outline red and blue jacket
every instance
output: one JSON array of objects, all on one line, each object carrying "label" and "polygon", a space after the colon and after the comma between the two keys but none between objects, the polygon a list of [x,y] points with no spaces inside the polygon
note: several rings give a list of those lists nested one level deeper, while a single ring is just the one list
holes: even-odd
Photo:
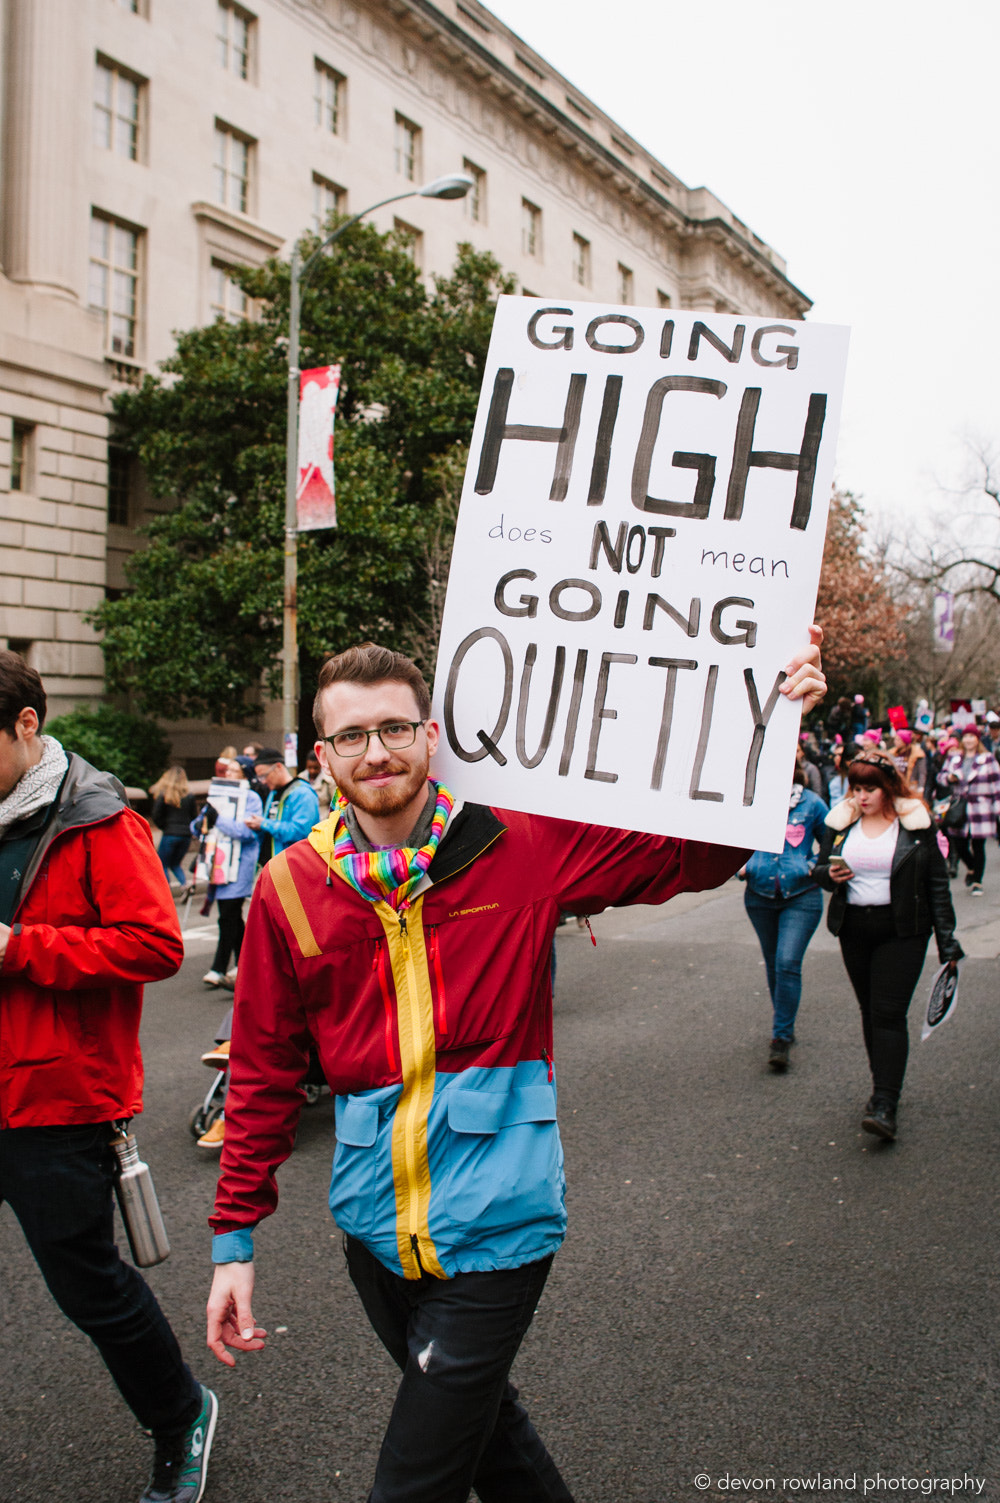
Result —
[{"label": "red and blue jacket", "polygon": [[251,902],[237,983],[225,1141],[213,1225],[215,1262],[252,1257],[251,1230],[277,1204],[276,1170],[292,1150],[310,1042],[336,1098],[336,1145],[330,1194],[330,1207],[340,1229],[363,1242],[386,1267],[408,1278],[517,1267],[553,1252],[565,1233],[563,1158],[556,1119],[549,954],[560,911],[593,914],[609,906],[662,903],[677,893],[719,886],[744,862],[746,851],[457,804],[427,875],[401,911],[363,898],[332,866],[333,821],[327,821],[266,866]]}]

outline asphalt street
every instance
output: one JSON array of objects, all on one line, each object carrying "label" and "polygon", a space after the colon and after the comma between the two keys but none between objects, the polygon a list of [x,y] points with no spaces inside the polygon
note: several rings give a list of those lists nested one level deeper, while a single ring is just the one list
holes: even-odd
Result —
[{"label": "asphalt street", "polygon": [[[897,1145],[883,1145],[859,1131],[868,1084],[857,1015],[835,943],[822,927],[806,956],[804,997],[789,1074],[775,1077],[765,1068],[770,1019],[762,963],[737,884],[658,908],[610,912],[594,920],[597,947],[572,923],[557,938],[556,1057],[569,1189],[570,1230],[513,1376],[579,1503],[680,1503],[725,1497],[948,1496],[939,1479],[986,1479],[953,1495],[1000,1500],[997,1361],[997,1066],[1000,857],[992,846],[982,900],[955,884],[960,936],[968,951],[956,1015],[924,1045],[911,1015],[911,1059]],[[281,1206],[259,1233],[256,1317],[272,1334],[266,1352],[225,1370],[205,1351],[203,1311],[210,1276],[207,1224],[217,1164],[197,1151],[186,1122],[208,1079],[200,1060],[226,1002],[200,983],[214,944],[214,927],[191,935],[180,976],[149,989],[143,1031],[148,1083],[139,1141],[155,1177],[174,1250],[149,1276],[198,1374],[217,1389],[222,1407],[206,1503],[363,1503],[395,1386],[394,1369],[369,1330],[352,1289],[324,1199],[334,1139],[330,1099],[304,1112],[296,1151],[280,1175]],[[8,1208],[0,1208],[0,1498],[43,1503],[136,1503],[150,1452],[92,1350],[52,1305]],[[937,962],[929,958],[917,997],[924,1000]]]}]

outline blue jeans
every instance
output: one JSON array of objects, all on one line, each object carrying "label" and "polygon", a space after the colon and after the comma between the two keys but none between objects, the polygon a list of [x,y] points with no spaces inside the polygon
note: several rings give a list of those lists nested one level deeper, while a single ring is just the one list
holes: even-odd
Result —
[{"label": "blue jeans", "polygon": [[109,1123],[81,1126],[1,1129],[0,1134],[0,1204],[6,1200],[19,1222],[51,1294],[66,1316],[94,1342],[112,1377],[141,1426],[165,1437],[186,1429],[200,1413],[201,1391],[184,1361],[176,1338],[150,1289],[136,1269],[122,1261],[114,1241],[113,1198],[114,1162]]},{"label": "blue jeans", "polygon": [[574,1503],[507,1376],[540,1298],[553,1259],[549,1257],[513,1270],[458,1274],[446,1281],[427,1275],[411,1282],[385,1268],[357,1239],[344,1238],[349,1273],[377,1335],[403,1373],[381,1450],[369,1503],[466,1503],[473,1485],[482,1503]]},{"label": "blue jeans", "polygon": [[791,1041],[794,1037],[794,1027],[801,996],[801,968],[805,950],[822,917],[823,901],[821,889],[814,886],[790,898],[766,897],[755,892],[748,886],[745,895],[745,904],[748,916],[757,934],[764,960],[773,1010],[772,1037]]},{"label": "blue jeans", "polygon": [[190,845],[190,839],[186,836],[174,836],[162,835],[159,843],[158,854],[165,873],[172,873],[181,886],[185,886],[188,880],[183,870],[182,861]]}]

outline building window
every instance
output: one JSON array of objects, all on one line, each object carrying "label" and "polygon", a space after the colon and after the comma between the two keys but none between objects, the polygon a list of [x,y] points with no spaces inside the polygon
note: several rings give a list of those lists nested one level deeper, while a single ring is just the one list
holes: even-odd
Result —
[{"label": "building window", "polygon": [[318,174],[314,173],[312,178],[313,194],[313,226],[317,234],[327,232],[331,216],[345,212],[346,208],[346,191]]},{"label": "building window", "polygon": [[395,117],[395,172],[409,181],[417,181],[420,173],[420,151],[421,129],[401,115],[397,113]]},{"label": "building window", "polygon": [[336,135],[344,133],[345,78],[316,58],[314,79],[315,124],[324,130]]},{"label": "building window", "polygon": [[526,199],[522,199],[521,211],[522,235],[522,255],[541,259],[541,209]]},{"label": "building window", "polygon": [[464,199],[465,217],[473,222],[486,224],[486,172],[468,159],[463,159],[463,171],[473,179],[473,186]]},{"label": "building window", "polygon": [[618,303],[628,305],[633,304],[634,294],[634,279],[632,270],[621,263],[618,263],[617,271],[618,275]]},{"label": "building window", "polygon": [[30,491],[32,483],[32,464],[34,436],[35,430],[33,425],[15,420],[12,426],[12,441],[10,487],[11,491]]},{"label": "building window", "polygon": [[584,287],[589,287],[591,278],[591,246],[589,240],[574,232],[573,237],[573,255],[572,274],[574,282]]},{"label": "building window", "polygon": [[214,186],[215,201],[223,206],[244,214],[249,213],[251,156],[252,141],[226,125],[216,121],[215,134]]},{"label": "building window", "polygon": [[658,307],[662,309],[672,307],[672,296],[659,288],[657,293],[658,303]]},{"label": "building window", "polygon": [[114,0],[118,7],[130,13],[138,15],[146,15],[146,9],[145,0]]},{"label": "building window", "polygon": [[254,17],[229,0],[217,0],[217,27],[216,38],[218,63],[225,70],[244,80],[249,79],[251,66],[251,48]]},{"label": "building window", "polygon": [[220,318],[229,323],[238,323],[251,314],[251,300],[246,293],[230,276],[230,268],[223,262],[212,260],[210,268],[209,297],[210,310],[213,320]]},{"label": "building window", "polygon": [[98,148],[107,150],[133,161],[139,160],[140,99],[141,81],[109,61],[98,58],[96,62],[93,110],[93,141]]},{"label": "building window", "polygon": [[394,218],[394,230],[400,241],[401,246],[409,258],[418,270],[423,266],[423,235],[420,230],[400,219]]},{"label": "building window", "polygon": [[110,355],[136,359],[139,298],[139,282],[140,232],[104,215],[93,212],[91,220],[88,305],[105,316],[105,351]]},{"label": "building window", "polygon": [[127,451],[116,445],[108,444],[108,491],[107,520],[110,525],[126,527],[130,525],[131,517],[130,497],[131,493],[131,459]]}]

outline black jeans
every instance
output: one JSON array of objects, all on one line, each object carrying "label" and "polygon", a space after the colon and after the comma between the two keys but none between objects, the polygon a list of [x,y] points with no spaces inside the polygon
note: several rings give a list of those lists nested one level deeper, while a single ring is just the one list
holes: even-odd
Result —
[{"label": "black jeans", "polygon": [[114,1155],[110,1145],[110,1124],[64,1127],[12,1128],[0,1130],[0,1203],[7,1201],[19,1222],[48,1287],[60,1308],[95,1344],[124,1399],[144,1428],[166,1436],[186,1429],[198,1415],[201,1404],[200,1389],[184,1361],[176,1338],[150,1289],[135,1268],[120,1259],[114,1240],[113,1199]]},{"label": "black jeans", "polygon": [[860,1007],[864,1039],[871,1068],[875,1096],[894,1106],[898,1101],[905,1073],[908,1054],[907,1012],[923,966],[929,935],[898,938],[890,906],[863,907],[847,905],[839,937],[843,959]]},{"label": "black jeans", "polygon": [[219,937],[217,948],[212,965],[213,970],[224,975],[229,967],[230,955],[238,962],[245,929],[243,914],[244,898],[230,898],[217,900]]},{"label": "black jeans", "polygon": [[982,884],[986,861],[986,838],[965,836],[957,838],[955,845],[958,855],[968,870],[973,882]]},{"label": "black jeans", "polygon": [[568,1490],[508,1379],[509,1370],[538,1303],[553,1259],[549,1257],[513,1270],[459,1274],[446,1281],[428,1275],[410,1282],[388,1270],[356,1239],[344,1238],[349,1272],[375,1331],[403,1374],[381,1450],[369,1503],[466,1503],[473,1485],[481,1503],[573,1503]]}]

